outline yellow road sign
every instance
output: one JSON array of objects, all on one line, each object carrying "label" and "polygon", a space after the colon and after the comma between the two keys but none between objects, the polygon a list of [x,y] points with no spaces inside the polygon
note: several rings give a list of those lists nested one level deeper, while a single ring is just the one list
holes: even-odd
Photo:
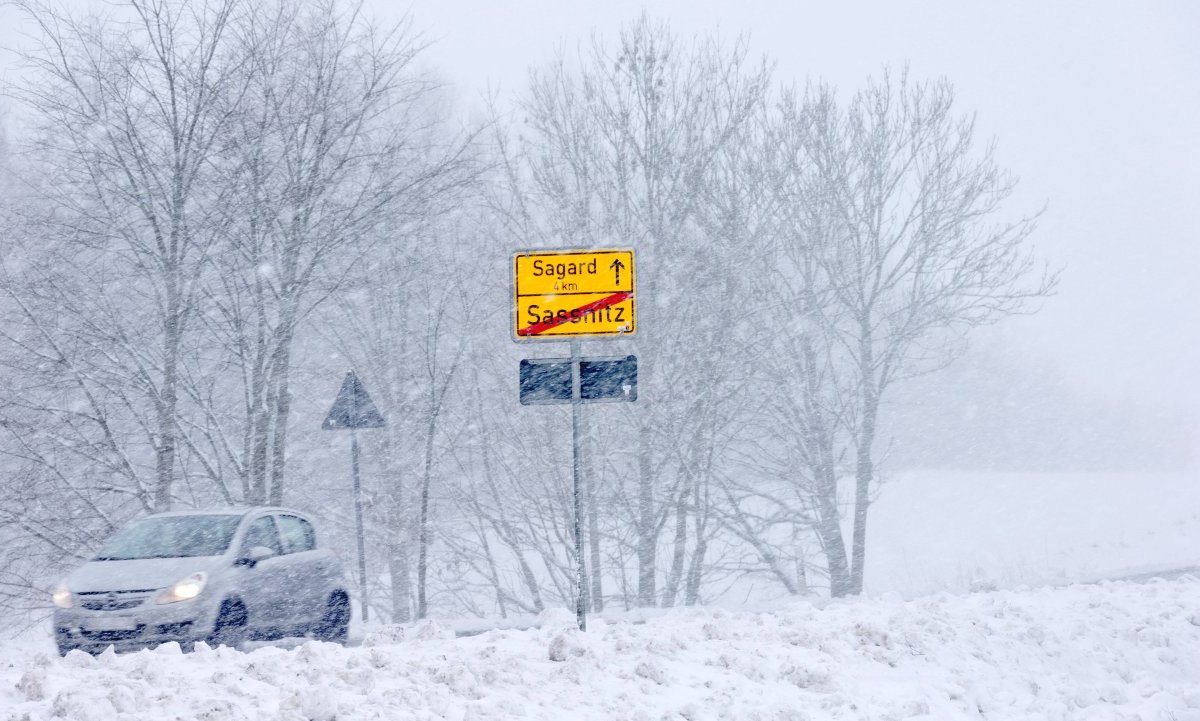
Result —
[{"label": "yellow road sign", "polygon": [[534,251],[516,253],[513,257],[514,281],[514,339],[519,340],[557,337],[623,335],[633,334],[636,329],[634,290],[634,252],[630,249],[614,250]]}]

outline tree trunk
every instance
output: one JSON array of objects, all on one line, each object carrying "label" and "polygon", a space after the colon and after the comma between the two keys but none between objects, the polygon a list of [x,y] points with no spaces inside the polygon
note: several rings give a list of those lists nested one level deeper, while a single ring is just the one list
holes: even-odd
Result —
[{"label": "tree trunk", "polygon": [[813,469],[819,488],[817,496],[817,522],[815,528],[827,561],[831,596],[840,597],[854,593],[850,567],[847,559],[845,543],[841,525],[841,514],[838,504],[838,478],[833,459],[832,442],[827,433],[823,433],[820,441],[819,464]]},{"label": "tree trunk", "polygon": [[698,533],[697,544],[690,563],[685,591],[685,605],[692,606],[700,604],[700,590],[703,577],[703,566],[707,550],[707,540],[702,531]]},{"label": "tree trunk", "polygon": [[399,453],[400,431],[393,425],[387,428],[387,475],[392,479],[387,496],[387,515],[386,534],[388,566],[390,583],[393,623],[408,623],[413,619],[413,595],[411,574],[411,557],[409,553],[412,537],[410,523],[406,522],[405,491],[400,463],[396,457]]},{"label": "tree trunk", "polygon": [[649,429],[642,425],[639,441],[638,472],[638,493],[637,552],[639,569],[637,602],[640,607],[651,607],[655,606],[656,590],[656,565],[657,527],[654,510],[654,482],[651,457],[652,448],[648,437]]},{"label": "tree trunk", "polygon": [[287,431],[292,397],[289,388],[288,377],[286,369],[278,380],[279,386],[277,391],[272,446],[272,458],[269,501],[270,505],[283,506],[284,498]]},{"label": "tree trunk", "polygon": [[429,526],[428,522],[434,435],[436,429],[437,413],[431,410],[427,431],[423,474],[420,495],[418,555],[417,604],[416,619],[420,620],[425,618],[427,614],[427,572],[429,537]]},{"label": "tree trunk", "polygon": [[388,529],[388,562],[392,603],[392,623],[409,623],[412,619],[411,598],[410,561],[408,553],[408,539],[398,518],[394,516],[392,527]]},{"label": "tree trunk", "polygon": [[674,606],[682,580],[686,557],[686,547],[688,524],[687,520],[689,511],[687,502],[689,478],[685,480],[675,503],[675,534],[671,566],[664,585],[662,607],[670,607]]},{"label": "tree trunk", "polygon": [[838,512],[835,504],[821,504],[825,507],[820,510],[815,528],[824,553],[826,557],[829,576],[831,597],[841,597],[853,593],[849,567]]},{"label": "tree trunk", "polygon": [[852,593],[851,570],[847,559],[845,542],[841,526],[841,514],[838,501],[838,478],[834,447],[834,433],[830,426],[830,420],[823,404],[817,377],[817,355],[809,338],[803,335],[799,340],[805,366],[805,379],[803,405],[809,428],[807,439],[801,439],[801,445],[809,447],[808,462],[815,488],[811,496],[817,517],[814,527],[826,559],[831,596],[840,597]]},{"label": "tree trunk", "polygon": [[273,505],[283,505],[284,499],[287,431],[292,397],[289,385],[291,352],[294,336],[294,313],[290,310],[295,300],[289,300],[288,318],[280,323],[284,326],[276,338],[277,348],[271,370],[274,378],[274,394],[273,423],[272,458],[269,489],[269,502]]},{"label": "tree trunk", "polygon": [[[398,460],[401,434],[396,425],[390,425],[386,430],[387,455],[386,474],[392,479],[387,496],[388,509],[386,529],[388,566],[390,583],[393,623],[409,623],[413,616],[413,594],[411,574],[411,556],[409,552],[412,540],[411,523],[406,521],[405,492],[401,464]],[[397,383],[393,381],[389,388],[397,388]],[[392,407],[397,407],[393,396]]]},{"label": "tree trunk", "polygon": [[873,475],[873,460],[872,449],[875,436],[879,397],[875,379],[874,359],[870,328],[865,320],[861,324],[859,348],[859,364],[862,388],[860,423],[856,446],[855,502],[852,545],[851,594],[861,594],[863,587],[867,515],[870,502],[869,493]]},{"label": "tree trunk", "polygon": [[247,503],[256,505],[265,504],[267,496],[267,469],[269,426],[270,417],[268,407],[270,395],[265,388],[266,380],[263,374],[256,372],[252,381],[250,414],[248,420],[248,436],[247,443],[249,450],[247,461],[248,491],[246,498]]},{"label": "tree trunk", "polygon": [[872,447],[875,435],[878,404],[877,397],[872,388],[864,393],[861,426],[858,441],[855,486],[855,505],[852,546],[851,593],[860,594],[863,588],[867,515],[870,502],[869,493],[871,484],[874,478],[873,467]]},{"label": "tree trunk", "polygon": [[[591,588],[590,600],[592,613],[602,612],[604,607],[601,565],[601,546],[595,488],[596,464],[592,464],[586,476],[587,490],[587,508],[591,574],[590,578]],[[594,452],[589,452],[586,457],[591,458],[595,457]]]},{"label": "tree trunk", "polygon": [[685,588],[685,605],[691,606],[700,603],[700,588],[704,573],[704,566],[708,543],[708,526],[712,512],[711,497],[713,461],[716,450],[714,432],[706,433],[707,441],[704,445],[703,471],[693,480],[691,503],[694,515],[695,545],[688,569]]},{"label": "tree trunk", "polygon": [[[244,496],[245,502],[252,504],[262,504],[266,502],[267,492],[267,468],[270,409],[269,401],[268,352],[265,291],[262,272],[253,272],[254,281],[251,287],[254,317],[253,347],[250,352],[249,360],[251,365],[247,398],[247,415]],[[249,234],[252,242],[251,267],[258,269],[262,263],[260,250],[262,242],[257,233],[257,225],[252,218]]]},{"label": "tree trunk", "polygon": [[155,512],[169,511],[172,504],[172,486],[174,478],[177,452],[178,372],[181,338],[183,327],[180,291],[175,278],[169,278],[167,292],[167,311],[164,324],[163,373],[162,389],[157,406],[158,438],[156,453],[156,478],[154,500]]}]

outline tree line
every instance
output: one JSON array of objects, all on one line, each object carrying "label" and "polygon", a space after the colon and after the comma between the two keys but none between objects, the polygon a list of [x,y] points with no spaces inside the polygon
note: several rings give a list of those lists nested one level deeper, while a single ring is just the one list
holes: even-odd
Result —
[{"label": "tree line", "polygon": [[[372,598],[397,623],[429,615],[534,613],[588,592],[592,608],[697,604],[752,585],[769,593],[862,592],[870,505],[880,488],[880,413],[893,386],[951,363],[970,328],[1035,308],[1056,284],[1028,246],[1037,215],[1013,215],[1005,204],[1015,187],[945,80],[924,81],[888,68],[849,95],[821,82],[788,86],[740,40],[683,39],[645,16],[531,71],[528,87],[483,124],[463,126],[445,89],[419,68],[423,41],[408,21],[384,28],[342,1],[129,0],[85,19],[26,0],[18,5],[39,29],[22,81],[8,92],[24,113],[5,157],[7,238],[0,270],[0,457],[0,603],[35,609],[55,576],[136,514],[226,504],[289,504],[315,512],[346,550],[352,527],[343,439],[317,430],[345,369],[355,367],[389,423],[363,435]],[[516,405],[516,363],[554,351],[511,342],[510,257],[516,248],[635,247],[639,333],[633,339],[588,343],[589,352],[639,356],[639,402],[586,409],[586,559],[574,559],[569,428],[563,408]],[[590,589],[575,588],[575,562],[589,566]]]}]

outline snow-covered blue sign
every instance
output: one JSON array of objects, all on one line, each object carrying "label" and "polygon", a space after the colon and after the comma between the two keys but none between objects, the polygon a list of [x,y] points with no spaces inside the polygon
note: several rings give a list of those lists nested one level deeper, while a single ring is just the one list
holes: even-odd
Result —
[{"label": "snow-covered blue sign", "polygon": [[630,355],[622,357],[602,357],[573,359],[579,364],[579,392],[577,397],[573,392],[572,358],[543,358],[522,360],[520,364],[520,403],[526,405],[569,403],[575,400],[582,402],[634,402],[637,398],[637,356]]}]

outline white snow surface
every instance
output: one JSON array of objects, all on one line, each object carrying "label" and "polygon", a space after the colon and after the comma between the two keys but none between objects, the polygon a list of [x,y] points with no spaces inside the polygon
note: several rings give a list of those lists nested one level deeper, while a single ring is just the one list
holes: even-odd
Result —
[{"label": "white snow surface", "polygon": [[292,648],[265,646],[247,652],[201,645],[186,654],[175,644],[130,654],[92,657],[75,650],[60,660],[45,642],[10,643],[0,648],[0,719],[100,721],[176,719],[314,721],[366,719],[519,719],[660,721],[850,719],[1040,719],[1200,721],[1200,578],[1101,583],[903,599],[897,594],[830,602],[787,601],[769,612],[675,609],[641,623],[594,620],[585,634],[574,628],[574,617],[562,610],[544,612],[536,630],[497,630],[461,639],[437,622],[372,630],[357,648],[308,641]]},{"label": "white snow surface", "polygon": [[1000,473],[926,470],[889,476],[870,510],[865,586],[873,595],[893,590],[909,598],[940,591],[964,591],[1089,581],[1200,565],[1200,476],[1195,473]]}]

